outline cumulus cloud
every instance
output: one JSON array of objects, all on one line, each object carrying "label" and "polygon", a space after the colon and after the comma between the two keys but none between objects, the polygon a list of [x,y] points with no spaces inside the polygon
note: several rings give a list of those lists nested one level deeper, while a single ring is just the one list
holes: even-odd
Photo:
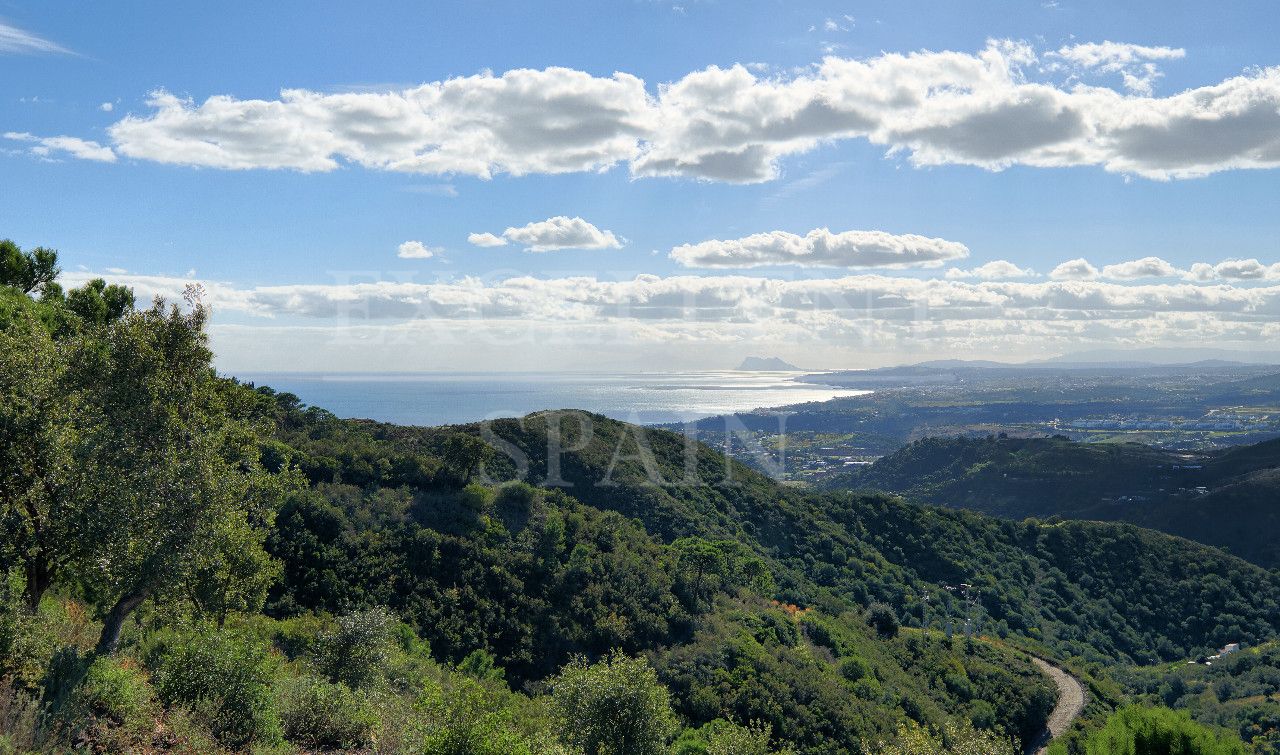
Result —
[{"label": "cumulus cloud", "polygon": [[642,80],[621,72],[605,79],[562,67],[460,77],[393,92],[322,93],[300,89],[284,90],[278,100],[241,100],[228,96],[213,96],[199,104],[164,91],[155,91],[147,102],[153,111],[145,116],[128,116],[109,129],[120,152],[131,157],[174,163],[232,169],[288,168],[306,171],[332,171],[344,161],[370,168],[424,174],[465,174],[488,178],[495,174],[559,173],[605,169],[636,154],[638,138],[648,131],[651,111]]},{"label": "cumulus cloud", "polygon": [[1184,276],[1188,280],[1207,282],[1215,280],[1240,281],[1280,280],[1280,263],[1275,263],[1268,266],[1254,258],[1248,259],[1229,259],[1216,264],[1200,263],[1193,264]]},{"label": "cumulus cloud", "polygon": [[1179,277],[1184,273],[1166,261],[1156,256],[1149,256],[1143,258],[1104,266],[1101,273],[1102,277],[1121,280],[1129,280],[1143,278],[1156,278]]},{"label": "cumulus cloud", "polygon": [[48,158],[63,154],[80,159],[101,162],[116,162],[117,156],[110,148],[95,142],[69,136],[40,137],[24,132],[5,132],[5,139],[30,143],[29,152],[39,157]]},{"label": "cumulus cloud", "polygon": [[474,245],[485,247],[501,246],[509,242],[524,245],[527,251],[542,252],[566,249],[620,249],[624,243],[611,231],[601,229],[579,217],[556,216],[543,221],[532,222],[522,227],[509,227],[504,230],[501,237],[491,233],[471,233],[467,240]]},{"label": "cumulus cloud", "polygon": [[1058,264],[1050,273],[1049,277],[1054,280],[1064,281],[1092,280],[1098,278],[1100,274],[1099,270],[1084,258],[1079,258]]},{"label": "cumulus cloud", "polygon": [[42,53],[71,54],[71,50],[34,34],[0,21],[0,54],[38,54]]},{"label": "cumulus cloud", "polygon": [[489,232],[481,233],[470,233],[467,238],[470,244],[482,247],[492,247],[503,246],[508,243],[506,239]]},{"label": "cumulus cloud", "polygon": [[973,278],[984,280],[997,280],[1035,277],[1035,272],[1029,268],[1020,268],[1015,264],[1006,260],[995,260],[969,269],[951,268],[946,271],[945,277],[954,280]]},{"label": "cumulus cloud", "polygon": [[930,238],[912,234],[896,235],[880,231],[850,231],[835,233],[826,228],[818,228],[802,236],[784,231],[773,231],[731,240],[713,240],[678,246],[671,250],[670,257],[686,267],[713,268],[747,268],[784,265],[810,267],[879,268],[931,267],[968,256],[969,251],[963,244],[938,238]]},{"label": "cumulus cloud", "polygon": [[420,241],[410,240],[402,243],[398,246],[397,253],[397,257],[404,259],[430,259],[442,250],[429,248]]},{"label": "cumulus cloud", "polygon": [[[994,39],[978,52],[926,51],[861,58],[830,56],[811,68],[773,77],[744,65],[709,67],[648,89],[642,80],[621,72],[605,78],[563,67],[452,78],[398,91],[326,93],[290,88],[274,99],[243,99],[221,94],[198,103],[161,90],[148,98],[149,112],[126,116],[108,129],[116,153],[139,159],[229,169],[268,168],[327,172],[347,163],[373,169],[426,174],[511,175],[597,171],[626,163],[634,176],[672,176],[743,184],[777,178],[781,159],[839,140],[860,139],[907,157],[914,165],[971,165],[994,171],[1016,165],[1039,167],[1099,166],[1109,171],[1161,180],[1194,177],[1234,169],[1267,169],[1280,166],[1280,67],[1256,68],[1222,81],[1158,98],[1149,93],[1156,62],[1182,57],[1183,50],[1109,42],[1080,44],[1045,53],[1024,42]],[[1060,77],[1061,70],[1123,73],[1125,88],[1118,89]]]},{"label": "cumulus cloud", "polygon": [[112,112],[114,109],[114,104],[108,101],[106,102],[102,102],[99,106],[99,110],[103,112]]}]

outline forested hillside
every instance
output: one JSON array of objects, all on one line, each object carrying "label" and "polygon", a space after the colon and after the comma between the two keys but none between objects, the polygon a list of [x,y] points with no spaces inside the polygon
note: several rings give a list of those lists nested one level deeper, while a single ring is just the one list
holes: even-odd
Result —
[{"label": "forested hillside", "polygon": [[1280,472],[1280,439],[1199,454],[1172,452],[1132,443],[1080,443],[1061,438],[928,438],[910,444],[862,470],[836,478],[828,486],[833,489],[872,489],[896,492],[916,501],[963,508],[1012,519],[1063,517],[1068,518],[1125,521],[1217,546],[1267,568],[1280,565]]},{"label": "forested hillside", "polygon": [[908,503],[879,494],[821,493],[785,487],[682,436],[576,412],[550,412],[483,425],[419,429],[337,418],[290,395],[218,377],[212,367],[198,290],[181,306],[135,307],[130,292],[96,283],[66,293],[57,285],[56,254],[0,247],[0,564],[0,751],[306,752],[332,750],[422,753],[1010,753],[1040,731],[1054,703],[1054,685],[1032,665],[1029,650],[1068,665],[1091,685],[1090,713],[1098,726],[1127,695],[1111,678],[1121,666],[1199,655],[1227,641],[1264,643],[1280,624],[1280,577],[1213,549],[1124,524],[1014,522]]}]

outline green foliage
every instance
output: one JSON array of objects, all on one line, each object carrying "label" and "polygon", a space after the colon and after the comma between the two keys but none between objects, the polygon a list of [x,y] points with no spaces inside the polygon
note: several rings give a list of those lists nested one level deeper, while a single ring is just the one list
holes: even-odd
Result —
[{"label": "green foliage", "polygon": [[370,743],[379,720],[368,699],[342,684],[332,683],[320,678],[304,676],[285,680],[277,686],[278,708],[284,736],[290,742],[307,748],[349,750],[364,747]]},{"label": "green foliage", "polygon": [[654,755],[663,751],[676,730],[676,718],[671,708],[668,690],[658,682],[654,669],[643,659],[631,658],[620,652],[614,652],[594,665],[582,658],[572,660],[551,682],[552,704],[561,735],[564,740],[581,749],[588,755]]},{"label": "green foliage", "polygon": [[4,238],[0,243],[0,286],[7,286],[15,288],[25,294],[37,292],[54,281],[61,272],[57,265],[57,254],[54,250],[38,247],[29,251],[23,251],[16,243]]},{"label": "green foliage", "polygon": [[897,615],[889,605],[881,602],[875,602],[868,607],[868,622],[881,637],[891,638],[897,636],[900,627]]},{"label": "green foliage", "polygon": [[109,285],[101,278],[91,280],[81,287],[67,293],[65,299],[66,308],[76,315],[86,324],[101,326],[119,320],[134,307],[135,301],[132,289],[118,285]]},{"label": "green foliage", "polygon": [[393,619],[384,608],[378,607],[352,613],[338,618],[335,626],[319,635],[315,651],[317,667],[331,679],[354,689],[376,685],[383,678],[385,664],[391,649]]},{"label": "green foliage", "polygon": [[1005,738],[998,735],[977,730],[966,724],[947,723],[938,731],[932,731],[913,722],[905,722],[898,730],[896,739],[891,742],[880,742],[872,751],[872,755],[1016,755],[1019,751],[1016,746]]},{"label": "green foliage", "polygon": [[723,719],[716,719],[698,728],[685,730],[672,746],[672,755],[790,755],[795,751],[790,748],[774,749],[770,745],[771,731],[770,725],[760,722],[753,722],[745,726]]},{"label": "green foliage", "polygon": [[876,488],[900,493],[915,501],[964,508],[1013,519],[1059,516],[1077,519],[1123,520],[1219,547],[1266,567],[1280,566],[1280,544],[1271,535],[1280,525],[1280,515],[1271,504],[1280,493],[1280,477],[1273,472],[1280,464],[1280,441],[1275,440],[1212,452],[1189,463],[1183,453],[1132,443],[1080,443],[1061,438],[927,438],[911,443],[858,472],[836,478],[828,484],[834,488]]},{"label": "green foliage", "polygon": [[[1100,730],[1096,731],[1085,740],[1082,752],[1086,755],[1245,755],[1248,751],[1242,742],[1227,734],[1218,732],[1192,721],[1186,713],[1160,708],[1129,706],[1115,713]],[[1050,750],[1050,755],[1066,755],[1067,749],[1064,744],[1055,744]]]},{"label": "green foliage", "polygon": [[266,646],[233,632],[203,629],[195,631],[172,631],[161,634],[152,641],[146,655],[160,699],[167,705],[179,705],[189,708],[226,747],[240,748],[252,743],[270,743],[278,741],[281,732],[272,685],[279,663]]},{"label": "green foliage", "polygon": [[134,731],[144,731],[150,726],[153,700],[153,692],[144,673],[132,661],[102,657],[92,662],[72,695],[71,710],[79,717],[89,716],[108,719],[115,725]]},{"label": "green foliage", "polygon": [[476,650],[466,656],[457,666],[459,672],[480,680],[504,680],[505,672],[495,664],[495,656],[483,650]]},{"label": "green foliage", "polygon": [[1269,643],[1262,646],[1249,648],[1212,661],[1212,665],[1181,663],[1159,666],[1117,670],[1116,675],[1133,694],[1138,702],[1184,710],[1198,723],[1224,727],[1235,731],[1241,739],[1261,753],[1272,753],[1280,742],[1280,644]]},{"label": "green foliage", "polygon": [[435,687],[426,691],[415,707],[418,715],[412,750],[425,755],[533,755],[544,750],[539,744],[545,740],[521,727],[520,712],[512,705],[511,694],[491,683],[484,683],[465,677],[454,679],[447,687]]}]

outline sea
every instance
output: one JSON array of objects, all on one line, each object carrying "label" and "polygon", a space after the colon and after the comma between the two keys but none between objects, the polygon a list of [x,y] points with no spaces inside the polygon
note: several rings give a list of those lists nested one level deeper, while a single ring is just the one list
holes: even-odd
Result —
[{"label": "sea", "polygon": [[295,394],[306,404],[322,407],[341,417],[370,419],[405,425],[429,426],[465,423],[555,409],[581,409],[640,424],[679,423],[710,416],[859,395],[869,392],[796,380],[807,373],[773,372],[706,371],[662,373],[543,373],[443,372],[417,373],[237,373],[237,379]]}]

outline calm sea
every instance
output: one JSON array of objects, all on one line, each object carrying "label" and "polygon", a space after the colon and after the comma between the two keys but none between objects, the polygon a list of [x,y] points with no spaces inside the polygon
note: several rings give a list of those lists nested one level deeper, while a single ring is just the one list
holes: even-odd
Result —
[{"label": "calm sea", "polygon": [[799,373],[742,372],[702,372],[619,374],[559,373],[407,373],[388,374],[242,373],[237,378],[297,394],[305,403],[325,408],[341,417],[364,418],[410,425],[456,424],[498,417],[518,416],[547,409],[583,409],[619,419],[642,423],[682,422],[701,417],[861,394],[868,392],[795,381]]}]

